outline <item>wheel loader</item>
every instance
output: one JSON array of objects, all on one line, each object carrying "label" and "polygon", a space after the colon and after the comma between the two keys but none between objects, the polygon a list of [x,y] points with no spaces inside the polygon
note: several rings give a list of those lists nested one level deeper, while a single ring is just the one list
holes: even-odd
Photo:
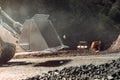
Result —
[{"label": "wheel loader", "polygon": [[[8,61],[13,57],[16,52],[23,51],[56,51],[66,47],[62,42],[61,39],[55,29],[50,19],[49,20],[49,15],[45,14],[35,14],[31,19],[25,20],[26,21],[22,24],[12,19],[5,11],[0,8],[0,44],[0,64],[6,63]],[[13,25],[9,25],[10,22]],[[4,21],[3,19],[4,17]]]}]

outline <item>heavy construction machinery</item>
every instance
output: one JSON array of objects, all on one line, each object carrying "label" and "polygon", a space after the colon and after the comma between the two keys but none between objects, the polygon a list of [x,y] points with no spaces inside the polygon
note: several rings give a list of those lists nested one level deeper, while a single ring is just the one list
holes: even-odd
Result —
[{"label": "heavy construction machinery", "polygon": [[88,44],[87,41],[79,41],[79,43],[77,47],[77,50],[86,49],[88,48]]},{"label": "heavy construction machinery", "polygon": [[101,51],[101,41],[92,41],[92,42],[88,47],[88,45],[87,41],[79,41],[79,43],[77,47],[78,52],[79,51],[87,49],[91,48],[89,49],[92,51],[97,52]]},{"label": "heavy construction machinery", "polygon": [[[46,50],[53,51],[59,50],[66,47],[67,46],[64,46],[61,40],[54,27],[52,23],[48,18],[49,18],[49,15],[41,14],[35,14],[32,18],[25,21],[24,24],[22,24],[14,20],[4,11],[0,8],[1,17],[0,22],[0,29],[1,31],[0,36],[2,39],[0,40],[6,43],[10,43],[12,45],[16,45],[16,51],[19,51],[21,49],[23,51],[42,51]],[[14,55],[13,52],[10,52],[4,53],[6,55],[3,55],[2,56],[3,52],[1,52],[0,59],[1,61],[0,62],[6,62],[11,59]],[[9,25],[7,22],[7,21],[12,24],[13,25]],[[5,19],[7,20],[3,20],[3,18]],[[9,55],[11,56],[6,56]],[[7,58],[6,60],[4,59]]]},{"label": "heavy construction machinery", "polygon": [[93,41],[91,44],[90,50],[91,49],[92,51],[99,52],[101,49],[101,41]]}]

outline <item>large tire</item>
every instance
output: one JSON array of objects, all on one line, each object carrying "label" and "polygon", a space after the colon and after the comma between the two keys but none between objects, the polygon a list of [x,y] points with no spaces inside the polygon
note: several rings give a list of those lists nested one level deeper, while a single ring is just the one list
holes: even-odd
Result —
[{"label": "large tire", "polygon": [[0,64],[3,64],[9,61],[14,55],[16,51],[16,46],[14,44],[5,42],[0,38]]}]

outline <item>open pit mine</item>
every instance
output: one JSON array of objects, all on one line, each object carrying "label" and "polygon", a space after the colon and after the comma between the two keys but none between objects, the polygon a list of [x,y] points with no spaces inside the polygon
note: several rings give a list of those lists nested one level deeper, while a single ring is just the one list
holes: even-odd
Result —
[{"label": "open pit mine", "polygon": [[[26,19],[22,25],[20,22],[16,21],[11,17],[1,8],[0,9],[0,80],[120,80],[120,36],[118,33],[118,38],[110,40],[107,42],[107,38],[102,35],[102,39],[105,39],[103,40],[99,39],[97,39],[93,34],[94,39],[88,37],[91,37],[91,35],[87,35],[84,37],[73,39],[75,38],[70,36],[72,35],[74,36],[78,35],[79,34],[71,34],[67,35],[63,34],[59,35],[58,32],[59,32],[55,27],[51,19],[50,20],[50,15],[46,14],[36,14],[29,19]],[[83,35],[81,31],[82,36],[87,33],[83,29]],[[117,35],[111,35],[113,36],[108,35],[109,39],[112,37]],[[92,18],[90,18],[90,22],[91,21],[91,19],[98,21],[96,19]],[[70,39],[72,42],[72,39],[75,43],[70,42]],[[114,41],[111,43],[109,43],[109,41]],[[87,40],[87,39],[91,39],[92,40]],[[91,33],[90,31],[88,34]],[[88,21],[89,23],[89,18]],[[82,24],[85,25],[87,24]]]}]

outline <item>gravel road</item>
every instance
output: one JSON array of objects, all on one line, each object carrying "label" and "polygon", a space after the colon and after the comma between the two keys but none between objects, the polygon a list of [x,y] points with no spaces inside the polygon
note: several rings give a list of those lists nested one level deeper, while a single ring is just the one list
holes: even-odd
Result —
[{"label": "gravel road", "polygon": [[45,73],[51,70],[59,69],[63,69],[65,67],[75,66],[79,66],[85,64],[92,64],[90,63],[97,65],[103,63],[110,62],[111,60],[119,58],[120,54],[120,53],[116,53],[114,54],[108,54],[102,55],[86,56],[82,56],[66,57],[62,57],[46,58],[31,58],[17,59],[13,59],[6,64],[1,66],[0,67],[0,80],[16,80],[27,79],[25,78],[29,77],[39,74]]}]

